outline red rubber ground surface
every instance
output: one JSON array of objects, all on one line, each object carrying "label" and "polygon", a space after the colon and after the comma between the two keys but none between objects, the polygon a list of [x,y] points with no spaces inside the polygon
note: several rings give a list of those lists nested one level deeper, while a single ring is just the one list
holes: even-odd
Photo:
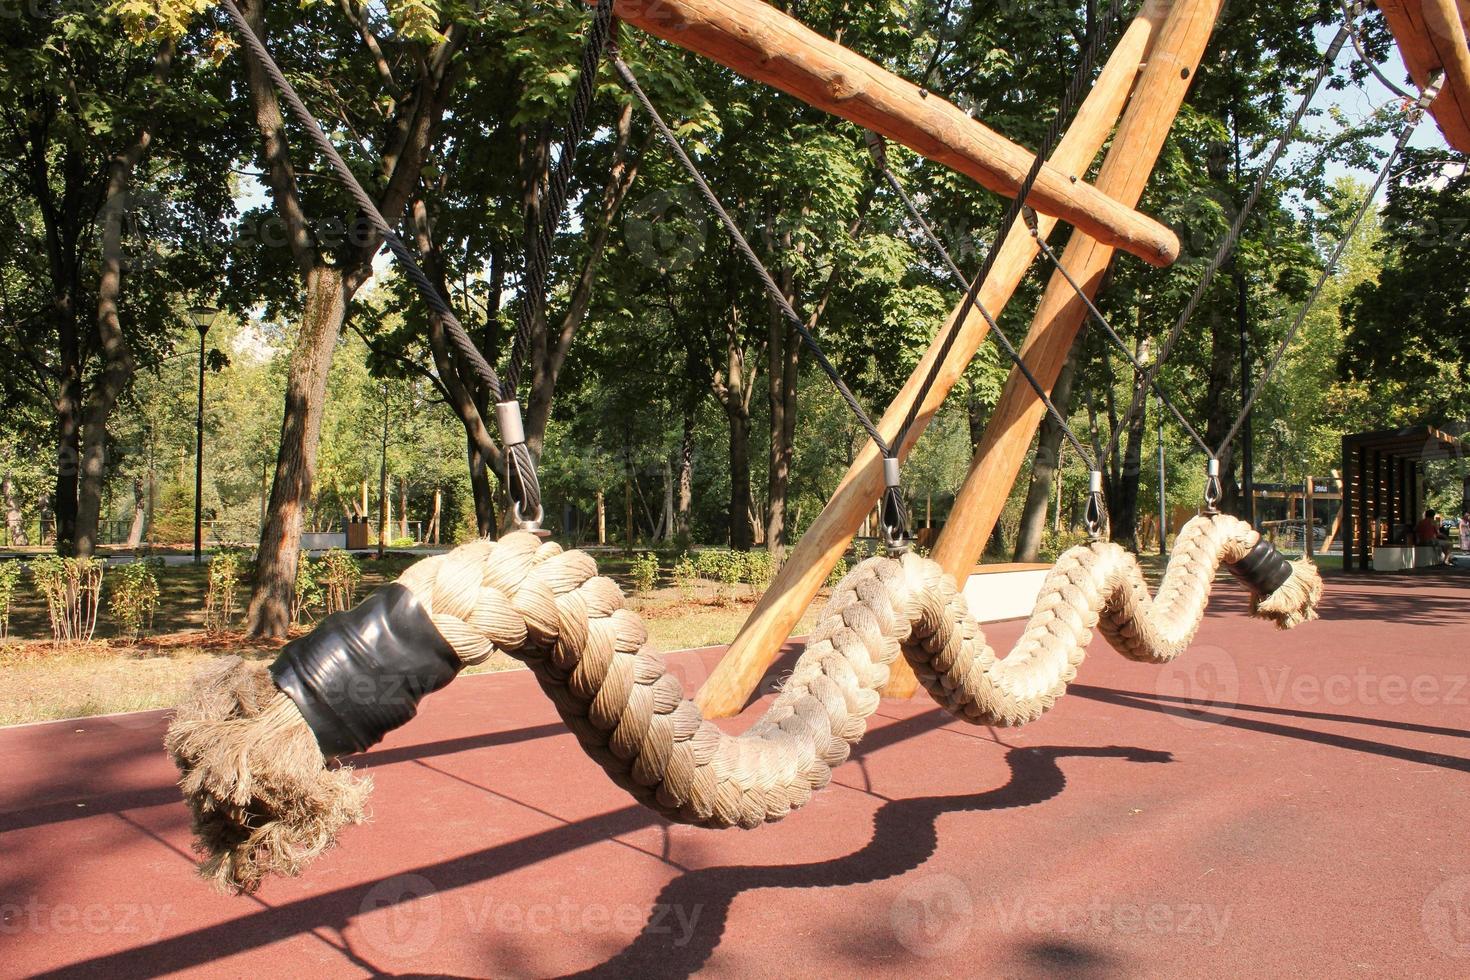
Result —
[{"label": "red rubber ground surface", "polygon": [[[296,880],[271,881],[253,898],[220,897],[191,876],[187,821],[160,745],[162,712],[0,730],[0,975],[328,977],[370,975],[546,976],[580,972],[613,976],[1035,975],[1103,976],[1470,975],[1470,684],[1470,576],[1437,573],[1393,578],[1334,578],[1322,621],[1286,635],[1244,618],[1239,594],[1222,584],[1195,648],[1174,667],[1128,664],[1098,641],[1074,688],[1045,720],[1022,730],[992,731],[951,722],[924,699],[885,703],[855,757],[806,811],[752,833],[674,828],[629,802],[580,752],[525,672],[466,678],[428,701],[423,715],[364,759],[375,779],[374,818]],[[677,656],[692,689],[715,654]],[[1008,643],[1019,630],[1011,623],[991,629],[992,639]]]}]

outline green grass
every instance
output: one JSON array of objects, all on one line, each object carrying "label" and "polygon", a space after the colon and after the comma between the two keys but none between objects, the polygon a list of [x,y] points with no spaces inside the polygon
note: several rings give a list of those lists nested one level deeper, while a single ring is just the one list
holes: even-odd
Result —
[{"label": "green grass", "polygon": [[[53,646],[43,603],[26,577],[17,598],[10,641],[0,644],[0,726],[169,707],[181,700],[198,670],[220,656],[238,655],[251,659],[273,659],[279,645],[247,642],[239,631],[211,638],[201,631],[206,570],[192,566],[171,566],[160,571],[160,605],[152,634],[133,645],[116,638],[104,605],[95,642],[70,648]],[[725,644],[733,638],[753,607],[754,591],[741,584],[722,594],[714,585],[704,582],[690,600],[670,586],[627,599],[630,607],[643,615],[653,645],[667,651]],[[395,578],[415,557],[391,555],[381,563],[366,559],[359,597]],[[600,555],[602,570],[628,589],[626,557]],[[465,673],[520,669],[519,662],[499,654]],[[795,629],[798,634],[808,631],[815,614],[810,610]],[[248,582],[239,591],[242,606],[249,593]]]}]

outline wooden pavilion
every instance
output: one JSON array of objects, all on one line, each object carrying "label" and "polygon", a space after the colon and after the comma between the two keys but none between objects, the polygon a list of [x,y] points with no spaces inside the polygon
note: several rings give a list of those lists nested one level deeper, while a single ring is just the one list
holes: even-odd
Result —
[{"label": "wooden pavilion", "polygon": [[1343,508],[1343,569],[1371,569],[1374,550],[1399,542],[1400,529],[1417,521],[1424,503],[1424,465],[1425,461],[1463,457],[1465,448],[1461,440],[1434,427],[1422,426],[1349,435],[1342,438]]}]

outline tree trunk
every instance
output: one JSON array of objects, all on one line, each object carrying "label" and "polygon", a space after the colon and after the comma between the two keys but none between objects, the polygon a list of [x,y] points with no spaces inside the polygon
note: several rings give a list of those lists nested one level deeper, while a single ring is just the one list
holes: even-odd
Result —
[{"label": "tree trunk", "polygon": [[471,436],[468,440],[468,457],[471,487],[475,510],[477,535],[481,538],[492,537],[496,526],[496,508],[493,488],[490,476],[491,471],[477,445]]},{"label": "tree trunk", "polygon": [[[123,238],[133,172],[146,155],[152,143],[151,131],[143,126],[128,145],[110,159],[103,206],[99,214],[101,253],[101,264],[95,320],[104,365],[93,386],[84,411],[74,549],[78,556],[92,556],[97,543],[102,489],[106,471],[107,422],[119,397],[133,376],[135,367],[119,320],[119,300],[122,292]],[[161,44],[153,62],[153,80],[161,86],[171,68],[175,43],[167,40]]]},{"label": "tree trunk", "polygon": [[764,532],[766,547],[774,554],[780,554],[785,544],[786,504],[793,458],[797,400],[799,342],[796,331],[776,311],[771,310],[768,348],[768,372],[769,440],[766,518]]},{"label": "tree trunk", "polygon": [[678,497],[674,523],[675,537],[684,547],[688,547],[691,541],[692,527],[692,475],[696,421],[694,404],[686,405],[683,423],[678,480]]},{"label": "tree trunk", "polygon": [[672,465],[670,459],[666,456],[663,461],[663,481],[664,495],[662,520],[663,538],[666,542],[672,542],[674,538],[674,524],[675,504],[674,479]]},{"label": "tree trunk", "polygon": [[[1048,413],[1041,424],[1034,464],[1019,526],[1013,560],[1017,562],[1037,562],[1046,523],[1049,498],[1056,478],[1060,471],[1060,456],[1064,435],[1062,426]],[[1082,334],[1078,335],[1050,393],[1051,401],[1063,415],[1070,411],[1071,391],[1082,346]]]},{"label": "tree trunk", "polygon": [[972,451],[978,448],[984,433],[985,423],[989,413],[988,408],[978,398],[972,385],[969,391],[966,406],[969,438]]},{"label": "tree trunk", "polygon": [[8,473],[0,483],[0,497],[3,497],[6,519],[7,543],[12,546],[26,547],[29,543],[24,524],[23,512],[16,485]]},{"label": "tree trunk", "polygon": [[409,537],[408,518],[408,479],[404,476],[400,476],[399,483],[399,538],[405,538]]},{"label": "tree trunk", "polygon": [[136,550],[140,546],[146,526],[147,506],[143,476],[134,476],[133,483],[133,490],[135,510],[127,541],[127,547],[132,550]]},{"label": "tree trunk", "polygon": [[389,429],[390,417],[387,394],[385,389],[380,446],[380,464],[378,494],[378,531],[377,558],[382,559],[385,554],[387,542],[391,534],[389,483],[387,463],[387,453],[389,442]]},{"label": "tree trunk", "polygon": [[[1146,411],[1139,411],[1129,423],[1123,460],[1109,500],[1111,539],[1131,551],[1138,552],[1138,505],[1141,470],[1141,456],[1146,426]],[[1143,374],[1135,371],[1134,394],[1135,398],[1144,382]]]},{"label": "tree trunk", "polygon": [[121,291],[123,234],[131,174],[135,163],[149,143],[146,131],[137,144],[111,159],[105,203],[101,213],[101,274],[98,289],[96,324],[104,363],[83,412],[76,518],[73,540],[73,552],[80,557],[91,557],[97,545],[102,488],[106,473],[107,422],[118,397],[134,373],[134,364],[119,322],[118,303]]},{"label": "tree trunk", "polygon": [[754,530],[750,517],[752,510],[752,494],[750,464],[750,415],[738,405],[726,404],[726,411],[729,422],[729,458],[731,489],[729,509],[729,533],[731,548],[743,551],[748,550],[754,545]]},{"label": "tree trunk", "polygon": [[[1211,352],[1208,381],[1203,406],[1206,418],[1205,439],[1210,446],[1218,446],[1233,423],[1237,401],[1235,391],[1238,360],[1238,338],[1234,324],[1220,304],[1210,303],[1208,316],[1211,332]],[[1227,447],[1219,457],[1222,496],[1218,506],[1222,512],[1238,513],[1240,500],[1239,490],[1233,469],[1233,447]]]},{"label": "tree trunk", "polygon": [[54,496],[55,544],[58,552],[69,553],[74,539],[76,527],[80,460],[80,420],[82,389],[80,377],[80,353],[73,343],[71,354],[63,344],[62,377],[55,403],[57,422],[56,482]]},{"label": "tree trunk", "polygon": [[342,271],[321,263],[313,268],[307,279],[306,302],[288,374],[280,444],[271,495],[257,557],[254,588],[248,614],[248,633],[253,638],[285,638],[290,622],[303,515],[310,498],[314,480],[326,385],[335,345],[345,317],[348,298]]}]

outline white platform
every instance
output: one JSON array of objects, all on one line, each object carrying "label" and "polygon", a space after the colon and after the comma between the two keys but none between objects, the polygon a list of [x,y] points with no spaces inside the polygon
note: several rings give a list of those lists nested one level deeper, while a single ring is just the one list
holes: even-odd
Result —
[{"label": "white platform", "polygon": [[1375,571],[1394,571],[1433,566],[1441,562],[1442,550],[1439,546],[1399,546],[1381,545],[1374,548],[1371,565]]},{"label": "white platform", "polygon": [[964,592],[970,611],[981,623],[1029,617],[1034,608],[1040,590],[1051,565],[1004,564],[977,567],[976,572],[967,579]]}]

